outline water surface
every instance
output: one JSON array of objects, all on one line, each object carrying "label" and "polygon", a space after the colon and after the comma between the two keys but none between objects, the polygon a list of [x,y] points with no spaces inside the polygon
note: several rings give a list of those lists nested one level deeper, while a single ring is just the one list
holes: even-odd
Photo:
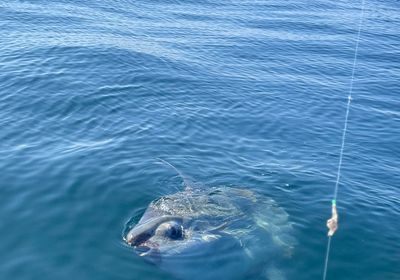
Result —
[{"label": "water surface", "polygon": [[[0,237],[0,274],[5,279],[173,279],[168,274],[137,257],[122,241],[123,228],[131,217],[142,213],[150,202],[158,197],[176,192],[183,185],[173,172],[154,163],[157,157],[165,158],[182,171],[208,186],[240,186],[275,200],[289,215],[298,242],[290,262],[283,269],[287,279],[321,279],[326,246],[325,220],[329,217],[337,166],[361,1],[319,1],[167,1],[16,1],[0,2]],[[399,279],[400,239],[399,175],[400,139],[399,63],[400,43],[400,4],[396,0],[366,2],[353,95],[338,201],[340,228],[333,240],[327,279]]]}]

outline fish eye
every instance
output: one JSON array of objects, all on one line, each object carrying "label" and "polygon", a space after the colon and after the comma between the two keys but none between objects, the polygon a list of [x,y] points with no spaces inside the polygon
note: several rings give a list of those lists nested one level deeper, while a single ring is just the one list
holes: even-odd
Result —
[{"label": "fish eye", "polygon": [[179,239],[183,237],[183,230],[182,226],[178,223],[174,222],[167,222],[160,225],[159,226],[156,230],[156,235],[159,236],[166,237],[175,240]]},{"label": "fish eye", "polygon": [[171,231],[170,238],[175,239],[177,239],[182,238],[183,232],[182,227],[179,225],[173,225],[171,229]]}]

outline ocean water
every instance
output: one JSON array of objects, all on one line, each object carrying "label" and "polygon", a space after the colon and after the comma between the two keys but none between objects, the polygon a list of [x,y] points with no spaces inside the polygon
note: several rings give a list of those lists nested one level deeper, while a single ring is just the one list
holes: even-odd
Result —
[{"label": "ocean water", "polygon": [[[286,279],[322,279],[327,240],[325,223],[330,214],[330,201],[333,195],[360,11],[361,1],[328,0],[312,1],[255,0],[189,1],[158,0],[18,1],[0,1],[0,237],[0,279],[174,279],[169,273],[140,259],[122,240],[123,229],[131,218],[142,214],[150,202],[159,197],[176,192],[183,185],[175,173],[157,163],[157,158],[168,160],[181,171],[207,186],[240,186],[276,201],[289,215],[297,242],[290,260],[282,270]],[[400,2],[396,0],[366,0],[353,92],[338,200],[340,226],[332,241],[327,279],[400,279],[400,98]]]}]

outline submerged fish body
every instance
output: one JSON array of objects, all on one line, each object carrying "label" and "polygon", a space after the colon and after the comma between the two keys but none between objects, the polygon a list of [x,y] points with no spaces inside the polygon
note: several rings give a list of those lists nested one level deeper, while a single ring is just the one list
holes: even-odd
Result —
[{"label": "submerged fish body", "polygon": [[206,189],[189,189],[159,198],[151,203],[139,221],[124,237],[127,243],[133,246],[138,255],[151,262],[180,279],[242,279],[250,273],[255,273],[282,256],[292,249],[293,242],[286,237],[291,235],[291,225],[288,220],[288,214],[271,199],[264,197],[246,189],[227,187],[214,187]]}]

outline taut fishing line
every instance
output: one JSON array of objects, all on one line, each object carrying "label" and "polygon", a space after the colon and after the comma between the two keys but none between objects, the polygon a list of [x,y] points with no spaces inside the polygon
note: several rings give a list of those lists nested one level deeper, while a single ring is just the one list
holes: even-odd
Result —
[{"label": "taut fishing line", "polygon": [[[358,30],[355,49],[352,70],[348,97],[347,106],[344,124],[340,153],[338,166],[335,186],[333,198],[332,203],[336,203],[337,196],[340,179],[342,163],[346,136],[347,129],[348,125],[349,113],[352,99],[352,95],[354,79],[355,72],[356,68],[359,44],[364,15],[365,0],[362,0],[361,13],[359,21]],[[331,240],[332,236],[329,236],[328,238],[326,254],[325,261],[323,276],[323,280],[326,280],[326,277],[329,259],[330,250],[331,244]]]}]

